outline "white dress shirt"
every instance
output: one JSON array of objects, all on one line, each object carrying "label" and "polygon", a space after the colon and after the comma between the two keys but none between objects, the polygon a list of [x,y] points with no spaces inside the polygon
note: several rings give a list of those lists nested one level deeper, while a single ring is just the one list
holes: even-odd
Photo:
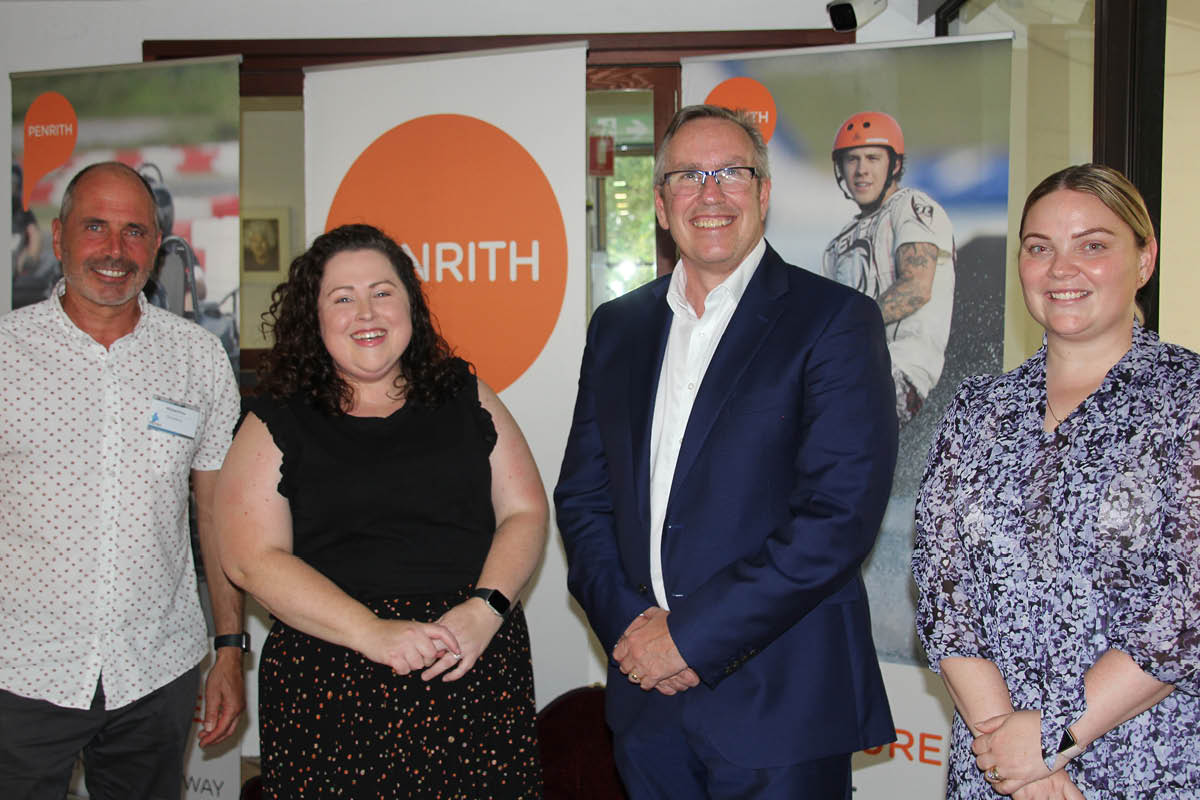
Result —
[{"label": "white dress shirt", "polygon": [[705,297],[702,315],[696,313],[686,298],[687,277],[681,262],[675,266],[666,297],[673,314],[668,340],[660,372],[654,408],[650,446],[650,567],[652,587],[658,606],[669,610],[669,595],[664,582],[662,564],[662,536],[666,510],[683,437],[696,395],[703,381],[709,364],[734,312],[766,249],[765,239],[761,239],[732,273]]},{"label": "white dress shirt", "polygon": [[[188,523],[189,471],[221,468],[240,403],[230,363],[217,338],[194,323],[138,300],[142,312],[134,330],[106,349],[73,324],[60,305],[61,283],[52,298],[0,317],[0,689],[70,708],[89,709],[101,674],[107,708],[119,708],[180,677],[207,654],[206,625],[199,605]],[[192,439],[150,427],[151,418],[164,400],[174,404],[169,411],[197,425]]]}]

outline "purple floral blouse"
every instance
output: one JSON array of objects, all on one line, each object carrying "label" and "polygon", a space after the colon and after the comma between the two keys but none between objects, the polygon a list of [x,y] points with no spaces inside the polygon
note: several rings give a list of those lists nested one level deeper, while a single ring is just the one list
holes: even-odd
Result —
[{"label": "purple floral blouse", "polygon": [[[1004,675],[1015,709],[1041,709],[1043,750],[1057,749],[1063,729],[1085,712],[1084,673],[1108,648],[1123,651],[1157,680],[1176,684],[1177,690],[1153,708],[1109,732],[1066,767],[1077,787],[1089,798],[1200,798],[1200,493],[1200,356],[1134,325],[1132,348],[1110,371],[1098,389],[1051,433],[1045,432],[1045,347],[1013,372],[964,380],[946,413],[932,447],[917,504],[913,572],[919,592],[916,626],[933,670],[943,658],[958,656],[991,659]],[[953,727],[948,798],[998,798],[974,765],[969,731],[956,713]]]}]

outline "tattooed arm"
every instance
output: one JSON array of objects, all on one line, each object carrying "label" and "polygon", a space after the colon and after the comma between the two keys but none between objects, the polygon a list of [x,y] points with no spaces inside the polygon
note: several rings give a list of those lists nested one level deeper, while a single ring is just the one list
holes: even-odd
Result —
[{"label": "tattooed arm", "polygon": [[928,242],[909,242],[899,246],[894,255],[895,261],[896,281],[877,299],[886,325],[894,323],[912,314],[926,304],[931,296],[938,255],[938,246]]}]

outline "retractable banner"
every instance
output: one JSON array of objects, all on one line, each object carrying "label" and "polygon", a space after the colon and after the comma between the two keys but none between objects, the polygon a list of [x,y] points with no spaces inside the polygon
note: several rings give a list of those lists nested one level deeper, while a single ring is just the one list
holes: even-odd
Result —
[{"label": "retractable banner", "polygon": [[[159,266],[146,290],[149,301],[193,319],[219,337],[237,371],[240,353],[237,320],[239,281],[239,115],[238,56],[12,74],[12,308],[45,300],[63,273],[51,243],[51,227],[68,182],[81,169],[99,161],[119,161],[137,170],[152,187],[162,241]],[[236,797],[240,788],[239,735],[204,752],[195,744],[194,734],[187,751],[184,779],[184,798]],[[204,576],[194,532],[192,544],[203,596]],[[198,693],[194,732],[202,720],[203,691]],[[88,796],[78,773],[71,789],[80,797]],[[202,669],[211,664],[211,652]]]},{"label": "retractable banner", "polygon": [[[874,635],[897,729],[895,744],[855,755],[855,798],[926,798],[943,796],[953,710],[939,679],[928,670],[914,628],[916,591],[910,573],[915,500],[933,433],[960,381],[970,375],[1002,371],[1009,159],[1011,35],[900,43],[823,47],[749,56],[684,59],[682,79],[684,104],[712,103],[751,112],[767,140],[772,182],[766,237],[785,259],[873,296],[883,311],[897,392],[900,454],[887,513],[864,573],[870,596]],[[913,242],[931,244],[925,281],[914,282],[903,257]]]},{"label": "retractable banner", "polygon": [[[576,370],[584,347],[586,299],[585,196],[585,42],[313,69],[305,73],[306,240],[341,224],[364,222],[383,229],[412,257],[444,337],[458,354],[475,365],[479,377],[499,393],[529,442],[543,479],[552,485],[570,425]],[[596,668],[586,628],[569,607],[562,549],[553,536],[527,602],[539,706],[589,680]]]}]

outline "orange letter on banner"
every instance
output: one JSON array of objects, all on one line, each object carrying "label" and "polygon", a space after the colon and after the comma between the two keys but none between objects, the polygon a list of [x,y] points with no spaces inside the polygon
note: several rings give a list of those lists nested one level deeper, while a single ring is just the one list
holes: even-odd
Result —
[{"label": "orange letter on banner", "polygon": [[33,190],[39,180],[58,167],[66,163],[73,153],[78,133],[77,116],[72,106],[65,96],[56,92],[45,92],[37,97],[31,104],[24,117],[23,160],[24,181],[22,201],[23,209],[28,210]]},{"label": "orange letter on banner", "polygon": [[[896,733],[899,741],[890,744],[890,755],[893,759],[897,750],[902,750],[908,760],[913,761],[913,757],[910,751],[914,740],[912,734],[906,730],[897,728]],[[904,740],[901,744],[901,739]]]},{"label": "orange letter on banner", "polygon": [[918,748],[919,760],[923,763],[941,767],[942,761],[926,758],[927,754],[936,754],[941,752],[940,748],[935,746],[927,745],[927,741],[934,740],[941,741],[943,737],[939,735],[928,733],[921,733],[919,737],[919,744]]}]

